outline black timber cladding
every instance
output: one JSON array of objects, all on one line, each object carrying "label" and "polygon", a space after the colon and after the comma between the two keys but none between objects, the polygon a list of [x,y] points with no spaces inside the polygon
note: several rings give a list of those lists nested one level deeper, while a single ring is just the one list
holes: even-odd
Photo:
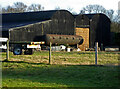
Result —
[{"label": "black timber cladding", "polygon": [[[22,23],[28,23],[28,21],[30,22],[34,22],[34,23],[29,24],[24,26],[25,25],[21,26],[23,25],[16,27],[12,27],[14,28],[10,29],[10,40],[13,41],[39,41],[44,40],[40,37],[46,34],[52,34],[69,35],[73,35],[74,33],[74,19],[73,15],[69,12],[65,10],[53,10],[51,11],[45,11],[35,12],[34,14],[34,12],[27,14],[29,13],[20,13],[18,14],[14,13],[15,18],[13,21],[12,19],[8,19],[8,21],[5,20],[4,23],[6,22],[8,23],[11,22],[16,23],[14,22],[19,23],[17,22]],[[8,16],[8,18],[11,18],[9,16]],[[25,18],[26,16],[28,18]],[[24,18],[22,18],[23,16]],[[35,22],[33,21],[37,21]]]},{"label": "black timber cladding", "polygon": [[[51,34],[68,35],[73,35],[74,33],[74,27],[87,28],[91,29],[90,30],[90,38],[89,36],[90,43],[90,47],[94,47],[95,42],[98,41],[100,46],[101,43],[105,44],[103,45],[105,46],[109,45],[110,35],[110,20],[106,15],[102,14],[84,14],[75,16],[75,20],[74,17],[70,12],[69,12],[65,10],[52,10],[48,11],[31,12],[19,13],[15,13],[3,14],[2,17],[2,31],[4,37],[8,37],[8,30],[11,29],[10,32],[10,40],[13,41],[40,41],[44,39],[42,39],[43,35],[47,34]],[[75,26],[74,24],[75,22]]]},{"label": "black timber cladding", "polygon": [[8,13],[2,14],[2,37],[9,37],[8,32],[9,29],[12,28],[24,26],[30,24],[31,24],[42,21],[50,19],[51,15],[55,12],[57,11],[55,10],[51,10],[53,11],[45,11],[45,14],[44,11],[36,12],[31,12],[17,13]]},{"label": "black timber cladding", "polygon": [[75,24],[76,22],[76,27],[77,27],[80,28],[78,27],[82,28],[83,26],[83,28],[87,27],[85,28],[89,27],[90,23],[89,22],[89,18],[85,15],[78,15],[77,17],[76,15],[75,22],[76,20]]},{"label": "black timber cladding", "polygon": [[75,19],[76,25],[76,27],[83,28],[88,28],[90,29],[89,36],[89,46],[93,48],[95,46],[95,42],[98,42],[100,47],[101,43],[103,43],[104,46],[108,46],[110,43],[110,26],[111,22],[109,18],[105,15],[100,13],[101,14],[84,14],[76,16],[75,15],[76,21]]}]

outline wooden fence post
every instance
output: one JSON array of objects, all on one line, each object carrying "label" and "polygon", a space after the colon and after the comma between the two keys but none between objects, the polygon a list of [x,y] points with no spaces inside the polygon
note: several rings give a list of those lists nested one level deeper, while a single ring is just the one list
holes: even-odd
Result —
[{"label": "wooden fence post", "polygon": [[51,64],[51,49],[52,43],[50,42],[49,54],[49,64]]},{"label": "wooden fence post", "polygon": [[95,65],[97,65],[98,55],[98,42],[96,42],[95,45]]},{"label": "wooden fence post", "polygon": [[7,48],[6,57],[6,61],[9,61],[9,40],[7,40]]},{"label": "wooden fence post", "polygon": [[79,46],[79,45],[78,43],[77,46],[77,50]]}]

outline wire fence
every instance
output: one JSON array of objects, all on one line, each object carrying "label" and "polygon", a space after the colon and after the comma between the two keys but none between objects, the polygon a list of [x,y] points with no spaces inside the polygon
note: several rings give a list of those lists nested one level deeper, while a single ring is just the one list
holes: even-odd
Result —
[{"label": "wire fence", "polygon": [[[59,51],[52,51],[51,56],[51,63],[54,64],[63,64],[78,65],[94,65],[95,63],[95,51],[85,51],[75,52],[71,51],[73,52]],[[43,63],[48,64],[49,62],[49,52],[48,50],[44,51],[46,50],[42,51],[36,51],[31,55],[23,55],[25,54],[19,55],[15,55],[11,52],[9,52],[9,61],[25,62],[32,63]],[[99,51],[98,53],[98,57],[97,64],[100,65],[118,65],[120,62],[119,63],[120,59],[120,52],[113,52]],[[3,62],[6,58],[6,54],[7,56],[6,52],[0,52],[0,53],[2,56],[2,60]]]}]

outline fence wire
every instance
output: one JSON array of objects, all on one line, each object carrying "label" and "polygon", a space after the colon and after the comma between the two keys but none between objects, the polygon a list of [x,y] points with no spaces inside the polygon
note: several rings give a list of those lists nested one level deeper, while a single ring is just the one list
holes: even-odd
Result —
[{"label": "fence wire", "polygon": [[[52,51],[52,60],[51,58],[52,64],[64,64],[79,65],[91,65],[95,64],[95,52],[93,51],[88,51],[74,52],[58,51]],[[23,62],[34,63],[43,63],[48,64],[49,62],[49,51],[36,51],[31,55],[23,55],[25,54],[19,55],[14,55],[11,51],[9,54],[9,61]],[[120,52],[111,52],[99,51],[98,54],[98,59],[97,61],[98,65],[116,65],[120,64]],[[0,52],[1,55],[2,53],[2,60],[3,62],[6,58],[6,52]]]}]

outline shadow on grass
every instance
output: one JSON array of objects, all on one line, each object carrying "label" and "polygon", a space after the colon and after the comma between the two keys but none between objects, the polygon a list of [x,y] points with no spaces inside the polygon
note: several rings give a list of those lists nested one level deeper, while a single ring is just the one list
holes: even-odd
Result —
[{"label": "shadow on grass", "polygon": [[[22,86],[26,86],[27,88],[27,84],[31,83],[30,87],[36,86],[37,87],[44,87],[44,86],[48,87],[52,86],[53,87],[117,87],[119,86],[118,73],[118,67],[114,67],[98,66],[97,67],[94,65],[50,65],[39,63],[31,63],[20,61],[18,62],[14,61],[11,61],[7,62],[3,62],[3,71],[2,69],[3,78],[3,82],[5,82],[4,80],[7,79],[6,81],[9,81],[10,78],[12,80],[10,84],[10,82],[7,83],[8,88],[10,86],[14,87],[16,85]],[[27,81],[26,85],[23,84],[26,84],[22,82],[26,82],[27,79]],[[25,67],[21,67],[21,65],[23,66]],[[13,81],[13,85],[11,85],[12,83]],[[18,80],[20,79],[21,81]],[[5,86],[7,85],[2,85]],[[111,80],[112,78],[112,82]]]},{"label": "shadow on grass", "polygon": [[[37,65],[43,64],[46,65],[59,65],[59,64],[55,64],[43,63],[35,63],[31,62],[19,61],[11,61],[5,60],[1,62],[4,63],[4,62],[7,63],[24,63]],[[99,67],[102,66],[101,67],[105,65],[98,65],[93,64],[89,65],[85,65],[81,64],[83,65],[75,65],[78,66],[90,66],[88,67],[92,66],[96,66],[97,68],[97,66]],[[61,65],[72,66],[72,64],[60,64]]]},{"label": "shadow on grass", "polygon": [[[25,63],[30,64],[34,64],[38,65],[43,64],[45,65],[46,63],[34,63],[22,61],[13,61],[3,60],[2,63]],[[49,64],[47,64],[47,65],[48,65]]]}]

